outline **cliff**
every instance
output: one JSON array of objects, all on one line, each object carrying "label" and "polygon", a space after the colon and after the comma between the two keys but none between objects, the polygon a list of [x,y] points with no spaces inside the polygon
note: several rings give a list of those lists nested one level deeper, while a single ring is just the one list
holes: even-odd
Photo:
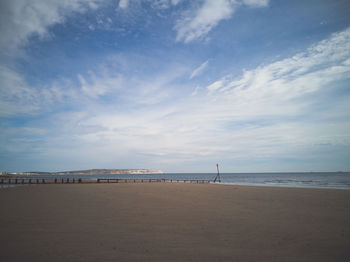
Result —
[{"label": "cliff", "polygon": [[86,170],[69,171],[55,172],[16,172],[18,173],[12,172],[6,172],[6,175],[82,175],[103,174],[154,174],[162,174],[164,173],[160,170],[142,169],[90,169]]}]

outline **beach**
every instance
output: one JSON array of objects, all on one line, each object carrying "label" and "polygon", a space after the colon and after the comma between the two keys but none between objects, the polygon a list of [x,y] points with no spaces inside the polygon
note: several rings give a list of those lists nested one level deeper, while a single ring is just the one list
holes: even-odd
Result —
[{"label": "beach", "polygon": [[1,208],[0,225],[0,261],[350,261],[350,190],[336,190],[266,187],[255,187],[205,184],[165,183],[126,183],[124,184],[67,184],[22,186],[0,189],[0,204]]}]

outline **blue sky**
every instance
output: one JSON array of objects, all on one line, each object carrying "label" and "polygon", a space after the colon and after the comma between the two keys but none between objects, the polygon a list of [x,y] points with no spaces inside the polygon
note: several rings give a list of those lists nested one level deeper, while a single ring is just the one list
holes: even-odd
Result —
[{"label": "blue sky", "polygon": [[215,172],[215,164],[219,162],[223,172],[331,171],[350,170],[350,1],[320,0],[316,1],[248,0],[66,0],[45,0],[11,1],[0,2],[0,170],[5,171],[52,171],[97,168],[146,168],[161,169],[166,172]]}]

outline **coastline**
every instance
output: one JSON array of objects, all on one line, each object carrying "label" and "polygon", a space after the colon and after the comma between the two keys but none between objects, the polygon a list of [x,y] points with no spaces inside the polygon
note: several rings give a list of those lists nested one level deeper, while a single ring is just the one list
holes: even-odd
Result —
[{"label": "coastline", "polygon": [[347,261],[350,257],[350,227],[348,222],[350,218],[350,190],[288,188],[201,184],[167,183],[124,184],[46,185],[16,187],[0,190],[0,203],[2,208],[1,225],[5,225],[0,236],[0,261],[7,261],[150,261],[297,261]]},{"label": "coastline", "polygon": [[153,174],[151,175],[159,174],[157,175],[163,174],[163,171],[154,169],[87,169],[85,170],[64,171],[50,172],[35,171],[27,172],[1,172],[0,177],[1,175],[14,176],[60,176],[79,175],[83,176],[88,175],[135,175],[146,174],[148,175]]},{"label": "coastline", "polygon": [[[350,190],[350,172],[315,172],[311,173],[221,173],[221,183],[231,185],[274,187],[309,188],[332,189]],[[57,175],[53,174],[47,175],[42,174],[36,175],[18,175],[0,176],[0,187],[4,184],[17,184],[64,183],[73,183],[79,181],[79,183],[93,183],[106,181],[115,182],[143,182],[146,180],[169,182],[179,181],[186,182],[201,182],[212,183],[215,175],[211,173],[184,173],[144,174],[82,174],[63,174]]]},{"label": "coastline", "polygon": [[[223,182],[225,183],[220,183],[220,185],[233,186],[244,187],[253,187],[274,188],[278,188],[305,189],[309,189],[332,190],[350,190],[350,188],[345,186],[341,187],[341,186],[332,187],[326,186],[309,186],[295,185],[291,185],[271,184],[253,184],[245,183],[247,184],[241,183],[227,183]],[[212,183],[210,184],[215,184],[219,185],[218,183]]]}]

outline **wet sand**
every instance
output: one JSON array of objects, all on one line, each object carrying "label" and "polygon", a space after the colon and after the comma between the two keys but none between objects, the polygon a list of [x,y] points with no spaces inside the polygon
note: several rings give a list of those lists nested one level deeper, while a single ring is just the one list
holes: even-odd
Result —
[{"label": "wet sand", "polygon": [[138,184],[77,184],[24,186],[0,189],[0,261],[189,261],[350,261],[350,190],[334,190],[232,186],[197,184],[167,183],[142,183]]}]

